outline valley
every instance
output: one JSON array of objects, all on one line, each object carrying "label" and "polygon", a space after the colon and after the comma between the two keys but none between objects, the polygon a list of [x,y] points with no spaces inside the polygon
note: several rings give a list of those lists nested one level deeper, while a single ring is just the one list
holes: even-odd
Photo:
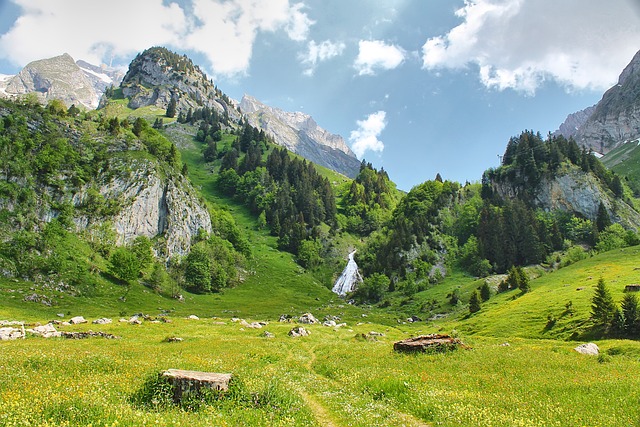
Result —
[{"label": "valley", "polygon": [[[79,109],[54,98],[43,105],[32,96],[0,101],[0,328],[20,336],[0,341],[0,424],[8,426],[137,426],[152,425],[227,426],[512,426],[635,425],[639,423],[640,319],[636,294],[625,287],[639,283],[640,253],[636,143],[618,144],[602,161],[570,137],[524,131],[508,141],[499,167],[488,169],[478,182],[461,184],[437,177],[400,192],[384,169],[356,159],[341,138],[320,129],[310,116],[270,109],[251,97],[243,101],[249,117],[186,57],[156,46],[137,55],[119,87],[107,87],[97,110]],[[169,368],[234,374],[228,393],[197,394],[175,404],[157,374]],[[392,350],[397,340],[434,333],[450,334],[471,348],[406,355]],[[87,333],[85,338],[45,337],[24,330],[51,323],[57,332]],[[580,354],[575,348],[590,341],[600,347],[597,355]],[[309,336],[289,336],[295,326],[305,327]],[[319,166],[309,154],[327,157]],[[66,324],[78,315],[88,323]],[[307,312],[320,321],[309,325]],[[111,323],[90,323],[107,317]]]}]

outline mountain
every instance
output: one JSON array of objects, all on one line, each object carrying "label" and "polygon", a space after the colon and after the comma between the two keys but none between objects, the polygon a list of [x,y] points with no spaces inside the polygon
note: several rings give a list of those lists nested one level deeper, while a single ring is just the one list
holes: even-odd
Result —
[{"label": "mountain", "polygon": [[[573,136],[579,145],[586,147],[603,154],[625,142],[640,137],[640,50],[619,76],[618,83],[607,91],[589,114],[588,118],[581,123],[579,118],[574,125],[567,122],[561,126],[560,131],[565,137]],[[577,126],[575,134],[571,134],[571,130]],[[577,119],[569,117],[568,121]],[[582,113],[575,113],[580,117]]]},{"label": "mountain", "polygon": [[575,136],[579,128],[585,124],[595,110],[595,105],[586,108],[575,113],[572,113],[568,115],[564,122],[560,125],[559,129],[554,132],[554,135],[561,135],[568,139]]},{"label": "mountain", "polygon": [[122,77],[122,72],[109,67],[97,67],[84,61],[76,61],[67,53],[56,57],[34,61],[28,64],[16,75],[0,82],[0,92],[7,96],[16,96],[31,93],[36,93],[39,99],[44,102],[54,99],[60,99],[68,106],[74,104],[91,109],[96,108],[104,90],[110,85],[117,84]]},{"label": "mountain", "polygon": [[341,136],[333,134],[320,127],[311,116],[300,112],[287,112],[277,108],[267,106],[251,96],[245,95],[238,106],[251,125],[273,136],[276,143],[318,164],[334,170],[352,178],[357,175],[360,167],[360,162]]},{"label": "mountain", "polygon": [[152,105],[166,109],[173,99],[176,103],[176,113],[187,113],[189,109],[193,110],[203,107],[214,108],[218,113],[227,114],[233,121],[238,121],[241,117],[227,96],[215,87],[212,80],[208,79],[204,72],[187,57],[170,51],[162,47],[152,47],[137,55],[130,65],[121,85],[123,96],[129,100],[128,107],[134,109]]}]

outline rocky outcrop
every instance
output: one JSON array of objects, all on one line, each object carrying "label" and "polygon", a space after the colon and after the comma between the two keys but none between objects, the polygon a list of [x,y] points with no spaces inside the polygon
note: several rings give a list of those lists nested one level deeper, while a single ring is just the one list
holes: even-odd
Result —
[{"label": "rocky outcrop", "polygon": [[98,100],[108,87],[112,86],[116,87],[119,86],[125,74],[122,69],[115,68],[104,65],[96,66],[87,62],[79,59],[76,63],[80,68],[91,83],[98,96]]},{"label": "rocky outcrop", "polygon": [[176,102],[176,111],[186,113],[190,109],[194,110],[201,107],[207,107],[212,108],[221,114],[227,114],[233,121],[238,121],[240,117],[238,112],[225,96],[215,87],[213,83],[188,57],[179,55],[161,47],[153,47],[139,54],[132,62],[121,84],[123,95],[129,99],[129,107],[134,109],[151,105],[166,109],[173,98]]},{"label": "rocky outcrop", "polygon": [[252,97],[245,95],[239,105],[241,111],[252,126],[262,130],[273,137],[275,142],[291,151],[308,159],[313,162],[331,169],[353,178],[357,175],[360,167],[360,162],[341,136],[333,134],[320,127],[311,116],[300,112],[287,112],[264,104]]},{"label": "rocky outcrop", "polygon": [[15,76],[9,80],[4,90],[7,95],[23,95],[29,93],[35,93],[41,101],[46,102],[53,99],[61,99],[66,105],[77,104],[92,109],[98,105],[99,96],[94,89],[93,85],[71,56],[66,54],[54,58],[38,60],[30,63],[26,66]]},{"label": "rocky outcrop", "polygon": [[584,125],[595,110],[595,105],[586,108],[575,113],[569,114],[565,120],[560,126],[558,130],[554,132],[554,136],[561,135],[568,139],[574,137],[579,129]]},{"label": "rocky outcrop", "polygon": [[[558,210],[577,214],[594,222],[597,218],[599,205],[602,202],[607,210],[612,221],[620,223],[627,228],[640,229],[640,214],[622,200],[614,198],[610,191],[604,188],[594,175],[582,172],[578,167],[568,167],[554,177],[543,177],[534,191],[526,190],[534,195],[532,202],[538,208],[548,211]],[[516,187],[507,182],[493,182],[492,186],[495,193],[502,199],[520,198],[523,188]]]},{"label": "rocky outcrop", "polygon": [[[112,220],[113,226],[118,236],[119,244],[129,243],[139,236],[153,237],[163,237],[159,243],[163,247],[156,247],[160,254],[168,258],[178,255],[185,255],[189,252],[192,239],[202,230],[211,233],[211,220],[208,210],[201,203],[188,182],[182,176],[171,175],[171,171],[163,170],[156,162],[149,160],[138,160],[124,168],[116,168],[124,172],[113,175],[96,189],[105,200],[117,200],[122,208]],[[76,218],[77,229],[90,229],[92,221],[99,221],[104,219],[87,215]],[[75,206],[84,206],[89,196],[89,188],[85,188],[74,195],[73,202]]]},{"label": "rocky outcrop", "polygon": [[637,139],[640,135],[640,52],[638,52],[621,74],[617,85],[609,89],[598,103],[590,116],[577,130],[574,135],[574,139],[582,146],[592,149],[597,152],[604,154],[628,140]]}]

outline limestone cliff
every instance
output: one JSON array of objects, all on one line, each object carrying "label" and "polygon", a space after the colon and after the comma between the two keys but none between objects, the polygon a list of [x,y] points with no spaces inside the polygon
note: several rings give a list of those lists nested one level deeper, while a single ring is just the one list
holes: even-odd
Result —
[{"label": "limestone cliff", "polygon": [[352,178],[356,176],[360,167],[360,162],[341,136],[333,134],[320,127],[311,116],[300,112],[287,112],[264,104],[252,97],[245,95],[242,99],[239,106],[241,111],[252,126],[263,130],[274,138],[276,143],[318,164],[339,172]]},{"label": "limestone cliff", "polygon": [[[122,209],[110,219],[118,236],[118,244],[129,243],[139,236],[145,236],[150,238],[161,237],[156,245],[159,254],[169,258],[178,255],[186,255],[189,251],[192,240],[201,229],[211,234],[211,220],[207,208],[202,205],[190,184],[181,176],[176,174],[152,160],[136,160],[132,162],[125,162],[113,168],[119,172],[99,177],[98,181],[102,181],[97,188],[100,195],[106,200],[117,200]],[[82,214],[75,219],[78,230],[91,229],[93,224],[102,222],[106,219]],[[95,184],[83,188],[73,196],[73,203],[77,208],[85,205],[89,196],[89,188],[96,188]]]},{"label": "limestone cliff", "polygon": [[[603,203],[612,221],[620,223],[627,228],[640,229],[640,214],[636,211],[623,200],[615,198],[609,189],[604,188],[598,179],[592,173],[584,173],[579,167],[566,165],[554,176],[546,176],[542,178],[534,190],[526,189],[528,195],[533,194],[532,202],[535,207],[548,211],[558,210],[568,212],[595,221],[597,217],[598,209],[601,201]],[[513,185],[508,181],[491,182],[493,190],[501,199],[510,199],[522,197],[525,189]]]}]

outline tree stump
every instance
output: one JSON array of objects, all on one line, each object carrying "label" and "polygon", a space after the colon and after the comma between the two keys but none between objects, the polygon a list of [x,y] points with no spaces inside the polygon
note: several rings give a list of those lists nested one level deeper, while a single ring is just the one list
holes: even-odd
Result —
[{"label": "tree stump", "polygon": [[462,343],[460,339],[452,337],[448,335],[438,334],[430,334],[407,339],[400,341],[394,343],[394,350],[396,351],[408,353],[417,352],[444,352],[461,348],[468,349],[469,347]]},{"label": "tree stump", "polygon": [[172,369],[163,372],[160,376],[164,378],[172,385],[174,394],[174,402],[180,402],[184,393],[197,393],[203,388],[220,391],[227,391],[233,374],[227,373],[218,373]]}]

